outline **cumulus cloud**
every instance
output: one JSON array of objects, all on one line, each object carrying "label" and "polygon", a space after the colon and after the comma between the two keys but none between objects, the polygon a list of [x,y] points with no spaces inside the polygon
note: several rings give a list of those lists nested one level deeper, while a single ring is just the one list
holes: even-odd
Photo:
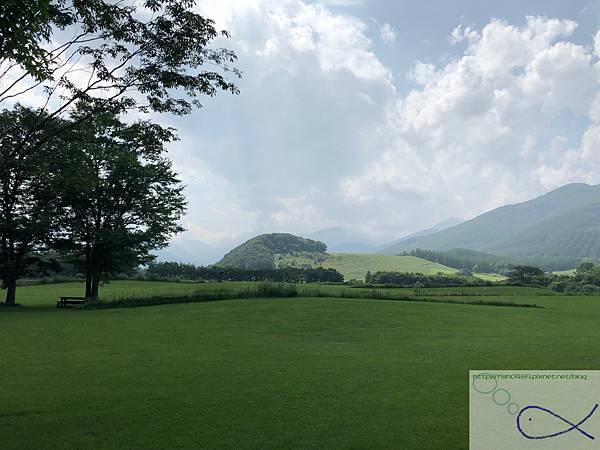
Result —
[{"label": "cumulus cloud", "polygon": [[171,145],[170,154],[187,187],[189,211],[184,224],[189,231],[183,239],[196,239],[218,245],[255,233],[283,230],[307,235],[315,229],[342,225],[382,242],[453,216],[469,217],[508,202],[520,201],[571,181],[600,183],[600,32],[587,42],[575,42],[571,37],[578,25],[573,21],[529,16],[521,26],[495,19],[481,27],[458,25],[445,43],[450,53],[440,61],[417,61],[404,77],[395,77],[388,64],[377,54],[375,42],[394,43],[397,35],[391,24],[357,18],[342,7],[357,3],[351,0],[311,2],[307,0],[204,0],[197,5],[200,12],[215,19],[218,27],[230,30],[233,39],[222,43],[238,52],[240,68],[244,71],[240,97],[222,95],[205,101],[206,109],[190,117],[173,119],[170,123],[179,129],[182,141]]},{"label": "cumulus cloud", "polygon": [[441,62],[416,62],[401,83],[412,83],[412,89],[396,91],[393,73],[377,55],[369,34],[383,29],[374,19],[375,31],[354,16],[335,13],[323,5],[296,0],[247,0],[240,4],[223,0],[219,5],[221,16],[227,19],[247,75],[242,84],[242,97],[209,105],[216,119],[187,126],[190,134],[203,136],[198,152],[199,167],[213,174],[208,181],[191,186],[192,209],[204,203],[217,212],[204,219],[202,209],[189,216],[197,235],[217,240],[216,231],[232,236],[236,233],[283,231],[305,234],[323,227],[343,225],[385,241],[452,216],[470,217],[505,203],[524,200],[570,181],[600,182],[600,91],[599,34],[592,43],[576,43],[569,40],[577,25],[574,21],[529,16],[521,27],[495,18],[481,28],[460,25],[451,32],[449,47],[459,52]]},{"label": "cumulus cloud", "polygon": [[462,25],[453,31],[450,42],[468,42],[463,54],[444,64],[417,63],[408,76],[418,87],[399,97],[388,108],[386,126],[377,131],[378,138],[385,141],[387,149],[368,164],[362,173],[345,178],[339,182],[339,193],[348,203],[365,205],[366,211],[376,211],[389,205],[397,194],[407,197],[407,190],[414,193],[421,207],[412,209],[413,202],[390,214],[400,226],[404,215],[406,221],[424,221],[427,214],[441,218],[450,215],[469,216],[506,203],[523,200],[570,181],[600,182],[600,100],[598,96],[600,84],[600,64],[598,60],[598,35],[590,47],[566,41],[578,24],[571,21],[528,16],[525,26],[519,27],[494,19],[479,31]]}]

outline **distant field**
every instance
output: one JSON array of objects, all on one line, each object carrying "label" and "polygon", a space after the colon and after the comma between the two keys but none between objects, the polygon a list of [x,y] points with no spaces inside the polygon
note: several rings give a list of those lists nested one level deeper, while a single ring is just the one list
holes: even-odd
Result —
[{"label": "distant field", "polygon": [[498,274],[479,273],[475,273],[474,276],[487,281],[498,282],[506,280],[507,278],[506,276]]},{"label": "distant field", "polygon": [[[443,265],[412,256],[396,256],[377,254],[362,254],[340,253],[328,254],[324,261],[317,263],[323,267],[333,268],[343,274],[346,280],[355,279],[359,279],[364,280],[367,271],[373,272],[382,271],[415,272],[433,274],[440,272],[450,274],[458,272],[457,270]],[[313,263],[305,257],[298,257],[286,255],[281,257],[279,264],[294,264],[300,266]]]},{"label": "distant field", "polygon": [[[545,289],[502,286],[422,289],[422,296],[461,301],[493,300],[498,302],[535,303],[543,308],[514,308],[426,303],[394,301],[336,298],[304,298],[237,300],[105,310],[59,310],[53,306],[58,295],[83,293],[82,283],[20,287],[18,308],[0,309],[3,344],[0,348],[0,448],[4,449],[165,449],[361,448],[446,450],[468,448],[468,369],[478,368],[521,369],[594,369],[600,359],[600,296],[562,296]],[[116,281],[101,288],[102,297],[241,288],[244,283],[212,283],[200,284]],[[362,291],[341,286],[322,286],[340,293]],[[415,289],[389,289],[394,293],[415,296]]]},{"label": "distant field", "polygon": [[566,275],[571,276],[575,275],[576,269],[569,269],[571,270],[557,271],[553,272],[553,274],[558,275]]}]

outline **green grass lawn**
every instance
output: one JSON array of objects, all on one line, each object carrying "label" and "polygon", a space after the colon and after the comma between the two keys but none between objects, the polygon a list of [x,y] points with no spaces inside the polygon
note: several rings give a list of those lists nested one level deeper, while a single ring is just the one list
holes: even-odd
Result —
[{"label": "green grass lawn", "polygon": [[367,271],[373,272],[382,271],[415,272],[430,274],[435,274],[439,272],[450,274],[458,272],[457,270],[443,265],[412,256],[396,256],[376,254],[363,254],[335,253],[329,255],[323,263],[323,267],[329,267],[337,270],[344,275],[346,280],[355,279],[360,279],[364,280]]},{"label": "green grass lawn", "polygon": [[[544,308],[514,308],[351,299],[311,298],[238,300],[106,310],[60,310],[53,307],[57,295],[81,294],[81,284],[20,287],[20,308],[0,309],[0,327],[4,344],[0,347],[0,449],[157,449],[316,448],[468,449],[468,369],[595,369],[600,358],[600,297],[570,297],[551,294],[544,289],[503,287],[426,289],[426,296],[488,298],[511,302],[536,303]],[[102,296],[121,296],[124,291],[140,295],[189,289],[215,289],[214,284],[196,285],[180,283],[114,282],[102,288]],[[222,283],[219,289],[234,289],[234,283]]]}]

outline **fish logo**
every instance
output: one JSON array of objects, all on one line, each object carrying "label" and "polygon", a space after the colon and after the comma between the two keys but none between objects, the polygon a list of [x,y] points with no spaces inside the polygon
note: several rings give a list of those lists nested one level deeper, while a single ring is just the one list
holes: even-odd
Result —
[{"label": "fish logo", "polygon": [[[586,416],[582,418],[579,422],[575,423],[562,417],[558,414],[551,410],[540,406],[534,405],[524,407],[519,413],[516,420],[517,429],[524,438],[535,440],[539,440],[557,437],[571,432],[576,431],[586,438],[594,441],[595,437],[581,428],[581,427],[596,411],[598,407],[596,403]],[[534,424],[537,412],[539,412],[551,416],[557,419],[568,426],[567,427],[558,431],[546,434],[529,434],[524,429],[524,425]]]}]

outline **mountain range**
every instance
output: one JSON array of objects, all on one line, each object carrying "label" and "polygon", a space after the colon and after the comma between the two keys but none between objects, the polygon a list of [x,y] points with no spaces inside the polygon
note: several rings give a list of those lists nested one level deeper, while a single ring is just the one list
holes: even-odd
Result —
[{"label": "mountain range", "polygon": [[[391,255],[405,253],[417,249],[442,251],[456,249],[468,249],[508,258],[512,261],[536,264],[546,267],[554,266],[555,261],[562,260],[562,265],[589,259],[600,260],[600,186],[576,183],[566,185],[526,202],[503,206],[466,221],[458,218],[450,218],[432,227],[383,245],[371,241],[366,237],[342,227],[327,228],[309,235],[307,241],[320,241],[326,244],[330,253],[378,253]],[[169,247],[159,252],[159,260],[167,260],[206,264],[215,263],[225,253],[239,242],[232,242],[227,246],[211,246],[200,241],[182,240],[173,242]],[[260,252],[271,262],[271,254],[277,254],[281,251],[267,244]],[[262,243],[252,241],[253,252],[259,249],[254,244]]]},{"label": "mountain range", "polygon": [[596,259],[600,258],[600,185],[592,185],[577,183],[564,186],[534,199],[521,203],[500,207],[445,230],[423,236],[416,236],[396,242],[384,248],[381,253],[396,254],[418,248],[433,250],[448,250],[458,248],[470,249],[518,259],[533,260],[552,258],[563,258]]}]

